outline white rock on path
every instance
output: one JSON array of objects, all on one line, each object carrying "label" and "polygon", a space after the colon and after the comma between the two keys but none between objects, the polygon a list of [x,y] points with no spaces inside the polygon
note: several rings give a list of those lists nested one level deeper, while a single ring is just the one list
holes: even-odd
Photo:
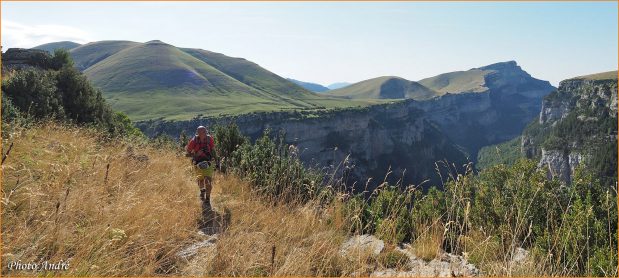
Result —
[{"label": "white rock on path", "polygon": [[218,234],[213,234],[215,235],[208,236],[208,239],[192,244],[179,251],[176,255],[188,261],[192,259],[201,249],[207,248],[215,245],[217,241],[218,237]]},{"label": "white rock on path", "polygon": [[349,256],[353,252],[358,252],[367,250],[373,253],[371,254],[378,255],[384,248],[384,242],[374,236],[370,235],[358,235],[352,237],[342,244],[340,248],[340,254],[344,256]]}]

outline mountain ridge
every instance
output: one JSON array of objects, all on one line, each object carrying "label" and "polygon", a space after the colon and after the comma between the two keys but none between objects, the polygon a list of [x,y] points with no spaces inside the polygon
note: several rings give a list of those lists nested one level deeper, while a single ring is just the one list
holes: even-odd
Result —
[{"label": "mountain ridge", "polygon": [[100,89],[113,108],[127,113],[133,120],[142,120],[159,118],[174,119],[189,119],[196,116],[209,115],[241,114],[250,112],[291,110],[326,109],[359,105],[364,106],[381,101],[363,101],[349,102],[327,96],[319,95],[304,88],[243,58],[230,57],[223,54],[201,49],[176,47],[158,40],[149,41],[144,43],[118,40],[107,40],[84,44],[70,50],[75,66],[84,73],[95,86]]}]

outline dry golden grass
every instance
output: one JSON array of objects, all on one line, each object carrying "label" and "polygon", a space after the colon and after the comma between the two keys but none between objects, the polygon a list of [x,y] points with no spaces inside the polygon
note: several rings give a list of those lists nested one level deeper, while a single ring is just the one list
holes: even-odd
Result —
[{"label": "dry golden grass", "polygon": [[[104,142],[94,131],[51,124],[46,124],[27,129],[15,129],[14,133],[3,135],[3,150],[6,151],[9,144],[14,143],[10,155],[2,166],[2,240],[3,266],[13,261],[32,262],[69,260],[71,267],[61,275],[153,275],[178,272],[175,254],[180,247],[192,240],[201,211],[195,183],[191,178],[187,161],[171,152],[157,150],[149,147],[137,148],[133,155],[127,152],[128,143]],[[22,272],[27,275],[39,275],[42,273]],[[2,268],[3,275],[7,274],[7,267]],[[21,274],[11,271],[10,275]]]},{"label": "dry golden grass", "polygon": [[[271,275],[284,276],[288,275],[307,276],[340,276],[350,268],[337,251],[345,237],[344,233],[334,228],[327,216],[312,208],[312,203],[304,206],[286,204],[274,205],[251,192],[248,185],[232,176],[224,176],[218,175],[215,180],[213,195],[213,202],[215,210],[227,215],[229,214],[230,220],[224,232],[219,235],[216,248],[202,254],[187,266],[185,274],[227,276],[258,276]],[[273,248],[276,254],[272,258]]]},{"label": "dry golden grass", "polygon": [[435,223],[422,226],[423,228],[419,229],[418,233],[415,238],[411,245],[413,253],[418,257],[426,261],[429,261],[435,258],[439,257],[442,252],[442,245],[444,237],[444,227],[440,221],[435,221]]},{"label": "dry golden grass", "polygon": [[11,152],[3,165],[2,192],[2,249],[4,265],[12,261],[33,262],[69,260],[70,267],[67,271],[44,273],[28,271],[16,272],[3,268],[2,275],[61,275],[65,276],[188,275],[262,276],[266,275],[339,276],[354,273],[368,273],[375,268],[376,260],[374,256],[360,252],[353,258],[343,258],[338,250],[346,237],[333,205],[326,209],[317,209],[315,204],[295,205],[263,199],[253,192],[248,184],[231,175],[216,174],[212,196],[216,220],[226,222],[215,247],[201,252],[188,262],[176,256],[178,251],[203,239],[197,232],[200,224],[201,210],[197,187],[193,181],[188,160],[169,150],[160,150],[130,142],[106,141],[100,138],[97,131],[49,123],[27,128],[12,128],[11,134],[4,134],[3,153],[14,142]]}]

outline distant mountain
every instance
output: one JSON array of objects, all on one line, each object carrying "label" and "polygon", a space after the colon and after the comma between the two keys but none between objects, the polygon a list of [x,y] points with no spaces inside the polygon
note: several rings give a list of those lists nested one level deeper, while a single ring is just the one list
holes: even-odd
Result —
[{"label": "distant mountain", "polygon": [[351,85],[351,83],[343,82],[336,82],[338,83],[334,83],[327,86],[330,90],[333,90],[343,88],[347,86]]},{"label": "distant mountain", "polygon": [[416,82],[397,77],[389,76],[370,79],[356,83],[343,88],[330,91],[326,94],[334,96],[354,99],[410,99],[423,100],[432,98],[438,95],[438,93]]},{"label": "distant mountain", "polygon": [[[515,61],[508,61],[494,64],[478,68],[474,68],[466,71],[458,71],[441,74],[433,77],[423,79],[417,82],[411,81],[398,77],[393,76],[379,77],[359,82],[340,89],[331,90],[327,94],[332,96],[343,97],[351,99],[408,99],[425,100],[449,94],[474,93],[484,93],[502,86],[512,86],[536,84],[535,86],[545,86],[550,84],[544,81],[537,81],[525,72],[517,65]],[[513,89],[518,90],[515,86]]]},{"label": "distant mountain", "polygon": [[52,53],[57,49],[61,49],[70,50],[74,48],[79,47],[81,44],[69,41],[61,41],[59,42],[55,42],[43,44],[35,47],[33,47],[33,49],[37,49],[44,50],[50,53]]},{"label": "distant mountain", "polygon": [[324,92],[329,90],[329,88],[328,88],[316,83],[305,82],[297,80],[290,78],[288,78],[286,79],[306,89],[317,93]]},{"label": "distant mountain", "polygon": [[543,97],[556,89],[549,82],[534,78],[525,71],[513,61],[507,61],[465,71],[452,72],[421,80],[420,83],[437,92],[441,95],[419,103],[435,123],[440,125],[443,131],[456,143],[466,149],[470,156],[471,161],[475,162],[479,149],[485,146],[507,141],[519,136],[528,123],[539,114]]},{"label": "distant mountain", "polygon": [[364,105],[371,103],[362,101],[353,103],[316,94],[245,59],[229,57],[222,54],[200,49],[180,48],[155,40],[144,43],[125,41],[104,41],[94,42],[72,48],[70,52],[77,68],[81,70],[96,87],[100,88],[113,108],[125,112],[134,120],[142,120],[162,118],[173,120],[188,119],[200,115],[240,114],[257,111],[274,111],[294,109],[315,109]]}]

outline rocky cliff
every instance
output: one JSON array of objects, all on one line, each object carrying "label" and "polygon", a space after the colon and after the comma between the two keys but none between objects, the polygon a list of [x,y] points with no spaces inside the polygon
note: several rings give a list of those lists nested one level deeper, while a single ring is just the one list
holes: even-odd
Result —
[{"label": "rocky cliff", "polygon": [[316,114],[318,112],[293,112],[257,113],[233,118],[213,119],[197,119],[179,122],[159,122],[151,121],[138,123],[139,127],[151,136],[158,132],[177,135],[184,129],[190,135],[199,124],[227,123],[234,120],[243,133],[255,139],[267,129],[274,131],[284,130],[287,143],[295,145],[299,151],[300,158],[309,165],[331,169],[336,167],[348,157],[348,164],[353,166],[352,173],[359,189],[364,187],[367,178],[371,178],[376,182],[371,182],[370,188],[383,180],[390,168],[391,172],[390,180],[394,181],[400,178],[405,170],[404,182],[418,184],[427,179],[433,179],[435,185],[439,182],[434,163],[441,160],[446,160],[459,166],[466,162],[464,154],[428,119],[427,114],[418,108],[418,102],[410,100],[392,104],[371,106],[367,108],[344,109]]},{"label": "rocky cliff", "polygon": [[539,159],[539,166],[547,169],[549,178],[556,177],[569,184],[575,170],[579,165],[584,163],[586,167],[592,167],[595,173],[607,182],[616,179],[617,133],[617,71],[606,73],[574,78],[562,81],[557,91],[550,94],[543,100],[538,120],[530,124],[523,133],[521,144],[521,152],[525,157]]},{"label": "rocky cliff", "polygon": [[[456,143],[466,149],[472,160],[476,160],[478,151],[481,147],[506,141],[519,136],[526,125],[539,115],[542,98],[555,89],[549,82],[536,79],[532,77],[513,61],[508,61],[470,70],[469,72],[483,72],[483,79],[474,91],[454,94],[448,93],[439,97],[420,103],[420,108]],[[456,82],[467,83],[456,78],[456,74],[444,74],[448,77],[442,78],[436,77],[437,80],[443,80],[446,84],[453,78],[452,83]]]}]

